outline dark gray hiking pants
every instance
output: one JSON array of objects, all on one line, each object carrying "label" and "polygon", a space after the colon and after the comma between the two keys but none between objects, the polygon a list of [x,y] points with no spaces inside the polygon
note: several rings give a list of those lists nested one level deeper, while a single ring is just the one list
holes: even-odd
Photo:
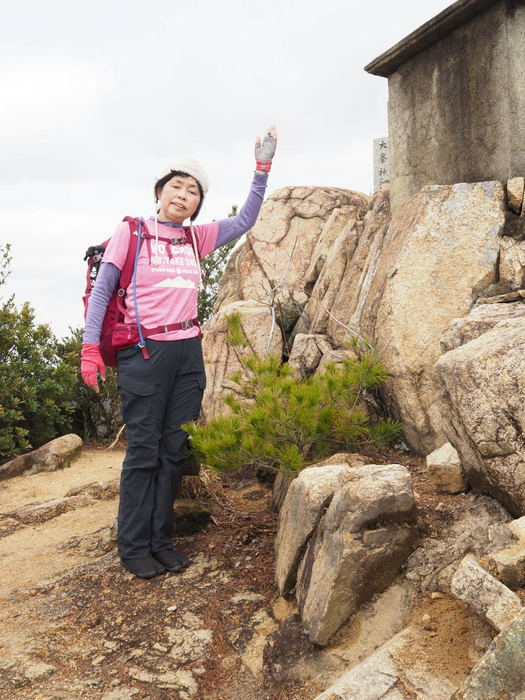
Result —
[{"label": "dark gray hiking pants", "polygon": [[118,541],[119,553],[122,558],[144,557],[172,546],[171,538],[173,527],[173,502],[181,482],[185,443],[187,435],[179,426],[198,417],[205,385],[205,376],[200,337],[174,341],[145,341],[151,359],[145,360],[140,350],[129,348],[118,352],[118,381],[123,417],[127,430],[127,449],[121,474],[118,522]]}]

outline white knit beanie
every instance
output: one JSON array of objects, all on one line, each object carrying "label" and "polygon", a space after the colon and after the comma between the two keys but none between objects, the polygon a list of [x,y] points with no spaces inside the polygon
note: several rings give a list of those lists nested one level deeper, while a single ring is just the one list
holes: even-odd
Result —
[{"label": "white knit beanie", "polygon": [[184,158],[174,162],[169,166],[168,171],[178,171],[186,173],[195,179],[201,187],[204,196],[206,195],[209,188],[209,181],[205,171],[198,161],[190,158]]}]

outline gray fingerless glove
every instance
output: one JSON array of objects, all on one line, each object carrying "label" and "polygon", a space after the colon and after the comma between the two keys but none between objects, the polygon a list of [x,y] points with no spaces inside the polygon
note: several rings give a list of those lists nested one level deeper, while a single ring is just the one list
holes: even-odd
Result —
[{"label": "gray fingerless glove", "polygon": [[271,131],[274,127],[271,127],[262,140],[258,139],[256,141],[255,147],[256,169],[262,171],[269,172],[270,170],[272,160],[275,154],[277,142],[277,137],[272,135]]},{"label": "gray fingerless glove", "polygon": [[275,154],[277,142],[277,138],[272,137],[268,132],[263,138],[262,142],[256,144],[255,151],[255,156],[257,161],[264,162],[272,161]]}]

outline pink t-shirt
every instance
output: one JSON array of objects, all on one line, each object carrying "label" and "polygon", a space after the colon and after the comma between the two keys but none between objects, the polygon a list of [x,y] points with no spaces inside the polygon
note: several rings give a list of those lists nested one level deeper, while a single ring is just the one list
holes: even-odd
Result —
[{"label": "pink t-shirt", "polygon": [[[137,273],[137,303],[140,322],[143,327],[152,328],[197,318],[197,312],[199,273],[194,251],[190,244],[171,244],[153,239],[143,241],[140,249]],[[129,242],[129,225],[124,221],[117,228],[104,253],[104,263],[111,263],[122,270],[127,254]],[[218,222],[193,226],[200,260],[215,249],[219,226]],[[197,326],[184,330],[178,330],[149,336],[155,340],[180,340],[196,336],[199,332]],[[126,300],[127,308],[124,320],[127,323],[136,323],[133,295],[133,279],[127,289]],[[168,238],[179,237],[182,233],[182,229],[175,228],[158,223],[158,237]],[[145,221],[150,234],[155,235],[154,223]]]}]

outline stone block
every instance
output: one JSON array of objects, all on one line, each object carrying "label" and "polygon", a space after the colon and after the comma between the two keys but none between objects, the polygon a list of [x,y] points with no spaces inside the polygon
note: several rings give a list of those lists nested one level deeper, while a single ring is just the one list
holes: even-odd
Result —
[{"label": "stone block", "polygon": [[467,484],[458,453],[452,445],[447,442],[427,456],[426,461],[430,476],[434,486],[438,492],[449,493],[457,493],[465,490]]},{"label": "stone block", "polygon": [[508,528],[515,537],[519,539],[525,539],[525,516],[521,517],[511,521],[507,525]]},{"label": "stone block", "polygon": [[317,700],[379,700],[384,698],[390,700],[409,700],[413,698],[428,698],[434,700],[448,700],[455,687],[449,678],[442,673],[438,673],[432,664],[421,662],[422,650],[428,647],[428,640],[424,639],[420,631],[413,627],[407,627],[367,658],[340,677],[328,688],[314,699]]},{"label": "stone block", "polygon": [[25,473],[31,474],[44,471],[52,471],[69,466],[73,459],[77,458],[82,446],[82,440],[78,435],[72,434],[67,434],[51,441],[33,451],[18,457],[0,466],[0,481],[15,476]]},{"label": "stone block", "polygon": [[490,494],[499,501],[517,518],[525,513],[525,493],[523,487],[525,476],[525,446],[522,438],[525,428],[525,378],[523,370],[523,354],[525,346],[525,318],[521,317],[499,322],[493,329],[457,348],[442,355],[435,366],[442,385],[439,406],[444,432],[450,437],[459,453],[470,485]]}]

